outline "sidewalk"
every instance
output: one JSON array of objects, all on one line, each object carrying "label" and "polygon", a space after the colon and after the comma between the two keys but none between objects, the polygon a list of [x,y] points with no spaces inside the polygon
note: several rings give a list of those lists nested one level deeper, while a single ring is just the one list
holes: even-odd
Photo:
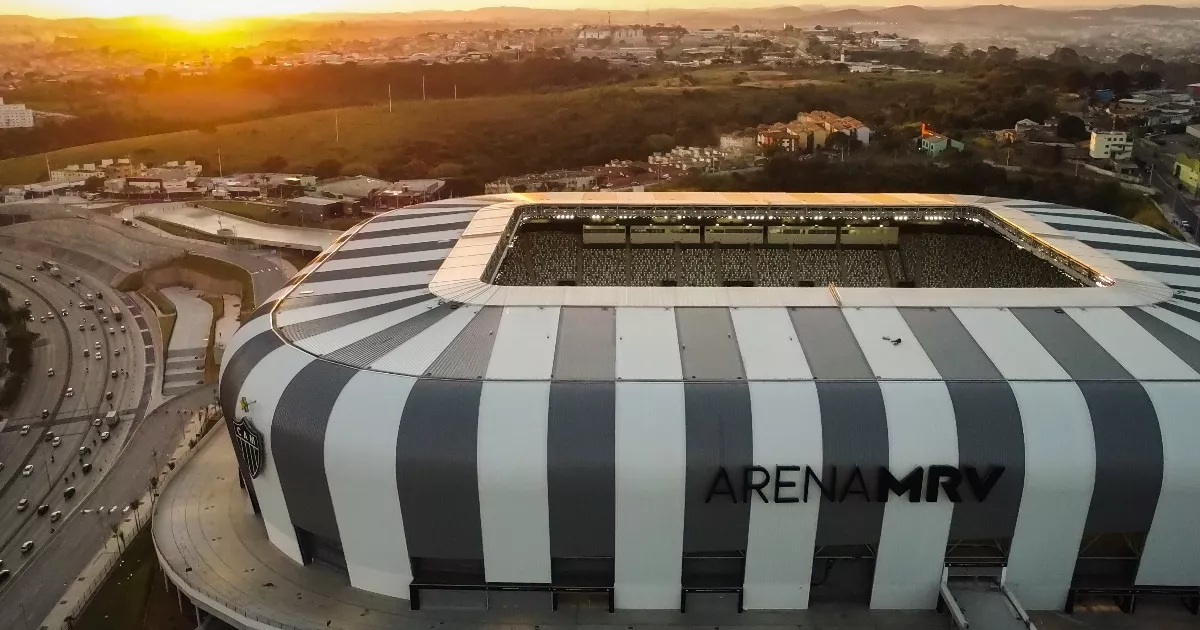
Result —
[{"label": "sidewalk", "polygon": [[160,290],[176,307],[177,319],[166,348],[164,364],[163,395],[168,397],[185,392],[204,382],[204,369],[209,335],[213,317],[212,305],[202,299],[199,291],[172,286]]}]

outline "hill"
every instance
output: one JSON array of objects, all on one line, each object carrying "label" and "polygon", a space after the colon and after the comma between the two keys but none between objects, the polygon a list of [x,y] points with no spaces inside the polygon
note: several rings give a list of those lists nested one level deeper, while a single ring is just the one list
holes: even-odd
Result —
[{"label": "hill", "polygon": [[[259,170],[266,157],[281,156],[287,160],[289,171],[305,170],[328,158],[340,161],[350,172],[383,174],[390,177],[423,176],[427,170],[448,162],[449,170],[484,179],[539,170],[602,163],[617,157],[636,158],[646,156],[645,137],[665,133],[682,143],[712,143],[714,129],[723,125],[745,126],[793,118],[806,94],[798,90],[758,90],[728,87],[685,91],[641,90],[626,88],[595,88],[548,94],[398,103],[391,115],[386,107],[370,106],[310,112],[219,126],[207,133],[195,130],[120,140],[59,150],[47,154],[52,168],[114,157],[129,157],[149,164],[196,158],[211,166],[205,174],[217,174],[218,154],[225,173]],[[0,161],[0,185],[28,183],[46,179],[44,153]]]}]

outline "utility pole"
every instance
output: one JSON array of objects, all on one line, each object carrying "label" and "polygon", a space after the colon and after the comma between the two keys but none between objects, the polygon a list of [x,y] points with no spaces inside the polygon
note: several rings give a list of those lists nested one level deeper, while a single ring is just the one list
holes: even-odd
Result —
[{"label": "utility pole", "polygon": [[218,160],[219,176],[223,178],[223,165],[222,161],[221,152],[218,147],[217,154]]},{"label": "utility pole", "polygon": [[48,181],[52,181],[52,178],[48,154],[45,157],[45,162]]},{"label": "utility pole", "polygon": [[392,87],[389,82],[388,87],[388,108],[389,114],[393,113]]},{"label": "utility pole", "polygon": [[457,84],[454,84],[454,100],[457,100]]},{"label": "utility pole", "polygon": [[339,115],[338,110],[335,110],[335,144],[340,144],[340,132]]},{"label": "utility pole", "polygon": [[426,86],[425,75],[422,75],[421,79],[422,101],[426,101]]}]

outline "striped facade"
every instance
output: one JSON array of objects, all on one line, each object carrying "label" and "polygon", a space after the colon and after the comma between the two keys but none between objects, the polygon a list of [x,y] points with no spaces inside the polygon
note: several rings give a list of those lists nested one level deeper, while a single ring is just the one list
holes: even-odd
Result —
[{"label": "striped facade", "polygon": [[[225,352],[219,393],[227,418],[248,417],[264,437],[268,463],[247,485],[272,543],[297,562],[310,562],[314,546],[338,547],[352,586],[404,599],[429,567],[449,567],[482,583],[569,584],[585,575],[613,585],[618,609],[678,609],[684,587],[739,587],[749,609],[802,609],[821,598],[830,558],[851,552],[870,561],[864,602],[878,609],[933,609],[947,556],[966,543],[998,540],[1008,585],[1028,609],[1059,609],[1097,537],[1119,536],[1136,541],[1126,580],[1141,585],[1200,586],[1200,250],[1114,216],[1048,204],[964,197],[942,203],[977,204],[1035,225],[1045,239],[1089,251],[1141,281],[1128,294],[1168,296],[1120,306],[1072,305],[1072,292],[1119,291],[1135,282],[1122,280],[1115,289],[1030,289],[1041,298],[1014,299],[1014,306],[969,304],[959,290],[925,290],[921,305],[739,305],[693,297],[656,305],[573,298],[556,304],[528,288],[502,296],[467,281],[451,300],[438,280],[495,204],[513,200],[504,196],[450,200],[412,207],[375,218],[339,240],[243,325]],[[935,488],[932,501],[885,500],[709,501],[715,470],[797,465],[823,472],[947,466],[1005,470],[985,500],[954,501]],[[495,245],[464,253],[477,261],[490,258]],[[957,293],[940,307],[938,291]]]}]

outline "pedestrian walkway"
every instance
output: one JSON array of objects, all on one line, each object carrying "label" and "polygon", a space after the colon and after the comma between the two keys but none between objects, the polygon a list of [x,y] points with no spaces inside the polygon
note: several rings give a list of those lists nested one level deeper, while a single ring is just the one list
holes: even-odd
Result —
[{"label": "pedestrian walkway", "polygon": [[163,395],[168,397],[182,393],[204,382],[204,366],[213,315],[212,305],[200,298],[201,292],[180,287],[167,287],[161,291],[176,306],[177,316],[171,337],[168,343],[164,364]]}]

